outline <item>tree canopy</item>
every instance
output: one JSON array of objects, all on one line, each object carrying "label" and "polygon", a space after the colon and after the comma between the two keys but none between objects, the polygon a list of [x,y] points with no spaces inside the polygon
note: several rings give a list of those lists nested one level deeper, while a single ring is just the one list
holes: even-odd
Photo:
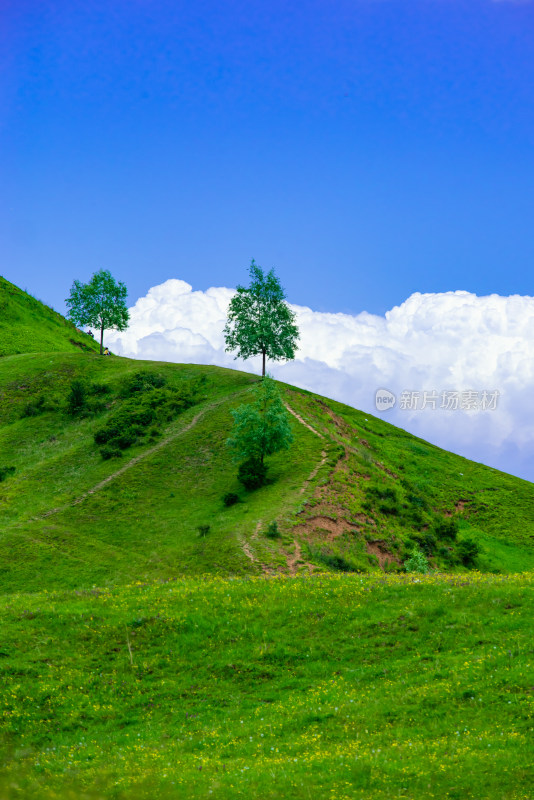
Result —
[{"label": "tree canopy", "polygon": [[262,355],[262,376],[265,376],[266,358],[276,361],[294,359],[299,333],[294,314],[285,301],[285,294],[272,268],[266,275],[253,259],[249,270],[251,282],[249,287],[238,286],[236,294],[230,302],[227,321],[224,330],[227,351],[237,351],[236,357],[246,358],[256,355]]},{"label": "tree canopy", "polygon": [[94,273],[89,283],[84,284],[76,279],[72,286],[70,296],[65,300],[69,310],[67,316],[78,326],[91,325],[100,329],[100,353],[103,353],[103,338],[104,330],[114,329],[122,331],[128,327],[129,314],[125,301],[127,294],[127,289],[124,283],[115,281],[110,272],[105,269]]},{"label": "tree canopy", "polygon": [[[266,471],[264,458],[284,449],[288,449],[293,439],[288,415],[275,382],[270,376],[266,375],[262,381],[255,388],[255,402],[246,404],[231,412],[234,419],[234,425],[232,433],[226,443],[234,452],[234,459],[240,463],[239,476],[247,488],[254,488],[264,482]],[[242,478],[245,473],[250,479],[249,484]]]}]

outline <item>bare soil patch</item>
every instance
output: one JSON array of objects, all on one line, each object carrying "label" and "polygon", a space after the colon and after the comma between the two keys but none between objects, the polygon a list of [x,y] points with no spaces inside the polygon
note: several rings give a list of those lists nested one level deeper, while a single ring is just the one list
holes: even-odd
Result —
[{"label": "bare soil patch", "polygon": [[387,548],[385,542],[376,541],[372,542],[366,542],[366,549],[368,554],[376,555],[381,569],[385,571],[385,566],[386,562],[393,563],[391,562],[399,563],[398,559]]}]

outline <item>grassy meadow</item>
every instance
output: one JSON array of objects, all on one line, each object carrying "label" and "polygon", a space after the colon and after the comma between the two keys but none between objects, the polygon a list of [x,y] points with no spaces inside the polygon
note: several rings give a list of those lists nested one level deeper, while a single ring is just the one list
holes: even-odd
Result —
[{"label": "grassy meadow", "polygon": [[[531,800],[532,768],[534,497],[530,483],[439,449],[372,415],[280,383],[294,438],[290,451],[269,458],[269,483],[250,493],[239,484],[226,442],[232,426],[231,410],[251,399],[258,376],[215,367],[147,362],[97,356],[93,342],[50,309],[1,279],[0,447],[0,800],[34,799],[129,800],[148,798],[267,798]],[[426,558],[430,574],[406,573],[405,564],[415,550]]]},{"label": "grassy meadow", "polygon": [[4,751],[9,754],[0,785],[2,798],[234,798],[458,798],[526,800],[532,796],[533,611],[532,576],[490,576],[474,573],[468,576],[343,575],[234,579],[210,577],[125,586],[118,589],[12,595],[2,607],[1,677]]}]

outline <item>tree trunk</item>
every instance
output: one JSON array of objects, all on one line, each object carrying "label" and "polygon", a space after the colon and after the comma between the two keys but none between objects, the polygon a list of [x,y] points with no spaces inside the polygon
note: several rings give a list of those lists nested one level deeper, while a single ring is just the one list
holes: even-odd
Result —
[{"label": "tree trunk", "polygon": [[262,351],[263,359],[262,374],[262,378],[265,377],[266,357],[266,350],[264,347]]},{"label": "tree trunk", "polygon": [[100,353],[102,356],[103,352],[103,338],[104,328],[103,324],[101,324],[101,328],[100,347]]}]

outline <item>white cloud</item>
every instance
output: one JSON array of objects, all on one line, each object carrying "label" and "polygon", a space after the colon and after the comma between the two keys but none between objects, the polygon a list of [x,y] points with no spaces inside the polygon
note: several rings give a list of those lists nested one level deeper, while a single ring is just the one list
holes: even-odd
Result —
[{"label": "white cloud", "polygon": [[[300,348],[295,361],[285,364],[270,364],[270,371],[279,379],[334,398],[377,415],[373,400],[376,388],[384,387],[399,395],[403,391],[499,391],[500,395],[496,411],[407,411],[397,407],[383,415],[389,421],[439,445],[473,459],[534,480],[534,414],[531,398],[534,387],[534,298],[527,296],[479,296],[463,291],[434,294],[414,294],[381,317],[364,312],[357,315],[318,312],[294,305],[301,333]],[[182,280],[171,280],[153,288],[132,307],[130,327],[126,332],[109,334],[106,341],[116,353],[135,358],[213,364],[259,371],[258,358],[243,364],[224,351],[223,327],[233,290],[220,287],[198,292]]]}]

